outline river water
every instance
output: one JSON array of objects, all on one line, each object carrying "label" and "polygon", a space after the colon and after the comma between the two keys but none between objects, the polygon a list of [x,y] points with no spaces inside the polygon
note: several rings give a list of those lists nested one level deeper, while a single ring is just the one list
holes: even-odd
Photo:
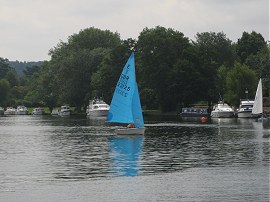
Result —
[{"label": "river water", "polygon": [[215,119],[206,123],[194,122],[185,122],[174,118],[152,117],[145,117],[146,131],[144,136],[115,136],[113,133],[115,126],[109,124],[103,119],[89,119],[77,116],[66,118],[47,116],[32,116],[4,116],[0,118],[0,201],[125,201],[129,202],[136,201],[269,201],[269,163],[270,151],[269,142],[270,128],[269,121],[263,124],[251,119]]}]

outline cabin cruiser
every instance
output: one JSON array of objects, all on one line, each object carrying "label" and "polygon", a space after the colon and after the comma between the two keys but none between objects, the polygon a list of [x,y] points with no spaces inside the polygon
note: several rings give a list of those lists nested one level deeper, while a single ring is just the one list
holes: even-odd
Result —
[{"label": "cabin cruiser", "polygon": [[211,117],[214,118],[229,118],[234,117],[235,114],[233,109],[227,104],[223,102],[219,102],[218,104],[214,105],[213,110],[211,113]]},{"label": "cabin cruiser", "polygon": [[27,107],[23,106],[17,106],[16,113],[18,115],[27,115],[28,114],[28,110]]},{"label": "cabin cruiser", "polygon": [[61,106],[61,107],[58,113],[59,116],[70,116],[70,111],[71,113],[70,107],[68,105],[65,105]]},{"label": "cabin cruiser", "polygon": [[0,109],[0,115],[4,115],[4,110],[1,106]]},{"label": "cabin cruiser", "polygon": [[42,108],[38,107],[39,108],[34,108],[32,112],[32,115],[40,115],[44,114],[44,112]]},{"label": "cabin cruiser", "polygon": [[109,112],[110,106],[101,99],[93,99],[95,100],[91,100],[90,99],[89,104],[86,111],[87,116],[99,117],[102,116],[107,116],[108,112]]},{"label": "cabin cruiser", "polygon": [[252,114],[253,104],[254,106],[254,100],[250,100],[246,99],[248,100],[240,100],[240,105],[238,110],[237,113],[238,118],[254,118],[258,117],[258,115]]},{"label": "cabin cruiser", "polygon": [[7,107],[5,111],[4,112],[5,115],[15,115],[16,113],[16,109],[12,107]]},{"label": "cabin cruiser", "polygon": [[209,117],[210,115],[208,108],[200,108],[196,107],[193,107],[189,108],[182,108],[182,112],[180,114],[181,117]]}]

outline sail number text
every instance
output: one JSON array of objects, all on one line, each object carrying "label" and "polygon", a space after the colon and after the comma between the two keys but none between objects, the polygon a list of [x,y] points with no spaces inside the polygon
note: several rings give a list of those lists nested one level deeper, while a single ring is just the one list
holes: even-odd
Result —
[{"label": "sail number text", "polygon": [[130,77],[124,74],[121,74],[120,78],[117,85],[118,89],[115,91],[119,94],[125,97],[127,97],[128,91],[130,91],[130,86],[127,85],[129,78]]}]

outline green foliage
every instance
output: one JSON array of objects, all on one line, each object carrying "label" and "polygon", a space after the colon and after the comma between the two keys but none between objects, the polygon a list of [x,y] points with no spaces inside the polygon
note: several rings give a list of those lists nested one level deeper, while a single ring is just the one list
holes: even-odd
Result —
[{"label": "green foliage", "polygon": [[226,78],[226,82],[227,90],[225,94],[225,100],[234,105],[234,106],[238,106],[241,98],[245,98],[245,90],[248,90],[250,97],[248,98],[253,99],[254,99],[255,92],[257,87],[258,80],[254,71],[247,66],[245,65],[241,65],[241,64],[237,62],[234,66],[228,73]]},{"label": "green foliage", "polygon": [[114,48],[105,56],[103,61],[98,70],[98,71],[93,74],[91,80],[91,86],[92,98],[94,97],[98,97],[102,96],[105,101],[109,103],[110,103],[113,93],[121,72],[131,52],[131,50],[135,45],[135,41],[132,39],[128,39],[124,41],[121,44]]},{"label": "green foliage", "polygon": [[241,62],[244,63],[249,56],[252,55],[256,55],[260,50],[264,49],[267,45],[267,44],[262,35],[254,31],[250,33],[250,34],[246,32],[243,32],[242,37],[239,39],[238,40],[236,48],[238,57],[239,57]]},{"label": "green foliage", "polygon": [[[137,65],[141,74],[139,81],[145,88],[154,89],[159,101],[161,109],[164,111],[168,111],[173,110],[175,104],[173,95],[169,92],[169,88],[171,72],[175,64],[181,56],[183,51],[190,46],[188,39],[184,37],[183,33],[176,31],[172,29],[167,29],[163,27],[158,27],[151,29],[145,28],[140,34],[137,45],[139,61]],[[141,101],[144,103],[144,100]]]},{"label": "green foliage", "polygon": [[0,57],[0,79],[6,78],[5,77],[6,75],[10,70],[11,72],[11,68],[8,64],[8,60],[6,59],[4,59]]},{"label": "green foliage", "polygon": [[4,106],[5,104],[6,106],[7,99],[9,94],[10,86],[9,82],[5,79],[0,79],[0,105]]},{"label": "green foliage", "polygon": [[23,68],[24,76],[19,79],[14,69],[10,67],[9,61],[0,57],[0,105],[15,105],[19,103],[35,106],[47,106],[50,110],[65,103],[75,107],[79,110],[84,106],[88,104],[88,100],[94,97],[103,97],[106,102],[110,102],[120,74],[131,52],[135,50],[136,76],[140,91],[141,103],[145,109],[159,109],[163,111],[174,111],[180,107],[187,106],[204,101],[203,103],[216,103],[219,99],[219,94],[233,105],[238,105],[241,98],[245,98],[245,90],[248,89],[250,98],[253,98],[259,77],[263,78],[264,95],[270,95],[270,71],[269,48],[261,35],[255,32],[249,34],[245,32],[239,41],[233,44],[224,33],[206,32],[196,34],[196,41],[191,41],[181,32],[159,26],[151,29],[145,28],[140,34],[137,41],[130,38],[121,42],[119,34],[90,27],[70,36],[66,42],[61,41],[49,51],[51,61],[45,61],[40,65],[29,65]]}]

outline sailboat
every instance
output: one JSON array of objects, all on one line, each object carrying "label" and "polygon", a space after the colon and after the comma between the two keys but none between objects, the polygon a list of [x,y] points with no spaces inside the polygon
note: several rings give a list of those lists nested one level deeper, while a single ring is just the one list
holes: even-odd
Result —
[{"label": "sailboat", "polygon": [[260,77],[260,79],[257,87],[256,96],[255,94],[254,104],[252,110],[252,114],[255,115],[259,115],[257,116],[261,115],[261,117],[257,120],[264,121],[262,120],[266,120],[268,119],[264,116],[263,111],[263,103],[262,86],[262,81]]},{"label": "sailboat", "polygon": [[118,134],[128,135],[135,134],[139,134],[143,135],[145,131],[144,122],[140,100],[136,79],[135,70],[135,66],[134,53],[132,52],[128,60],[123,69],[115,89],[113,97],[110,105],[110,109],[107,118],[108,122],[121,123],[126,123],[130,124],[131,123],[135,126],[131,128],[125,127],[117,128],[115,132]]}]

